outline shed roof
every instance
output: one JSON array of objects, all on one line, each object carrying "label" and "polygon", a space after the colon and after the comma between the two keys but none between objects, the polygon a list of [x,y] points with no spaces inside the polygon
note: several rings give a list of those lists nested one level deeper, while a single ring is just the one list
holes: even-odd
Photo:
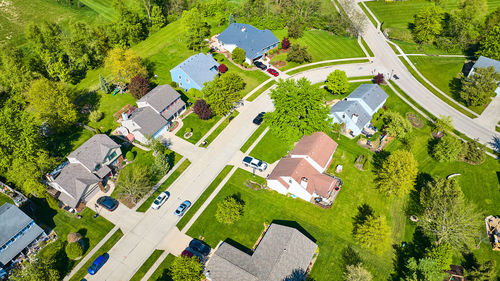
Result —
[{"label": "shed roof", "polygon": [[480,56],[479,58],[473,66],[473,68],[477,68],[479,67],[483,68],[491,66],[493,66],[496,72],[499,73],[500,73],[500,61],[488,58],[489,57]]},{"label": "shed roof", "polygon": [[180,94],[173,88],[170,85],[166,84],[157,86],[137,101],[137,103],[144,102],[148,104],[159,113],[178,98],[180,97]]},{"label": "shed roof", "polygon": [[56,177],[54,181],[62,188],[72,196],[67,196],[64,192],[60,192],[62,196],[59,196],[59,200],[60,200],[67,205],[72,207],[76,207],[80,198],[81,198],[87,186],[97,183],[101,181],[97,176],[92,173],[89,173],[81,164],[75,163],[70,163],[62,169],[60,174]]},{"label": "shed roof", "polygon": [[336,113],[340,115],[344,113],[346,114],[346,118],[352,119],[353,115],[357,114],[357,120],[355,123],[360,130],[364,128],[370,121],[372,117],[363,107],[358,101],[343,100],[338,102],[330,108],[330,113],[332,114]]},{"label": "shed roof", "polygon": [[261,51],[266,48],[274,44],[279,43],[278,38],[269,30],[260,30],[248,24],[236,23],[231,23],[217,38],[226,44],[234,44],[243,49],[246,53],[246,57],[252,59],[256,58]]},{"label": "shed roof", "polygon": [[316,132],[310,135],[302,137],[300,141],[296,145],[294,149],[289,153],[292,155],[306,155],[310,157],[322,167],[326,165],[329,160],[331,156],[335,151],[338,146],[336,142],[323,132]]},{"label": "shed roof", "polygon": [[69,154],[68,158],[74,158],[84,165],[89,171],[94,171],[97,164],[101,164],[104,160],[110,150],[111,149],[120,147],[120,145],[115,142],[108,136],[104,134],[96,134],[89,139],[85,143]]},{"label": "shed roof", "polygon": [[348,99],[358,98],[364,101],[371,109],[373,111],[381,105],[384,104],[388,96],[385,92],[379,85],[375,84],[362,84],[351,93],[347,98]]},{"label": "shed roof", "polygon": [[171,72],[176,69],[182,69],[190,78],[193,81],[202,88],[204,87],[204,83],[207,82],[212,81],[218,73],[218,69],[219,63],[209,54],[198,53],[192,56],[182,62],[171,70]]},{"label": "shed roof", "polygon": [[134,121],[140,127],[139,131],[144,135],[148,137],[152,136],[167,124],[167,120],[166,120],[159,114],[149,107],[143,107],[139,108],[132,112],[130,119]]}]

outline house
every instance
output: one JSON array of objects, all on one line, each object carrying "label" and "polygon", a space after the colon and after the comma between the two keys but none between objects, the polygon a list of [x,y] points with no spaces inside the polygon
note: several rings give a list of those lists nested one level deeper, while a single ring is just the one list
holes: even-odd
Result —
[{"label": "house", "polygon": [[68,160],[59,166],[52,172],[46,175],[49,187],[49,191],[53,196],[66,205],[72,208],[79,210],[83,209],[85,203],[89,201],[92,197],[96,195],[99,189],[103,190],[106,184],[108,177],[112,175],[112,169],[124,160],[119,145],[106,135],[102,134],[96,134],[74,151],[67,156]]},{"label": "house", "polygon": [[138,107],[130,113],[122,113],[122,118],[121,123],[126,135],[131,140],[135,139],[144,144],[148,144],[151,137],[155,139],[162,135],[169,128],[173,121],[180,113],[186,109],[186,103],[181,98],[180,94],[173,88],[169,85],[161,85],[156,87],[136,102]]},{"label": "house", "polygon": [[245,51],[246,58],[246,62],[251,65],[253,61],[263,56],[268,51],[277,47],[280,41],[277,38],[270,30],[260,30],[248,24],[232,23],[220,34],[217,37],[217,42],[220,47],[232,53],[232,52],[237,46]]},{"label": "house", "polygon": [[190,57],[172,69],[170,70],[172,81],[176,82],[176,83],[186,91],[192,88],[200,90],[204,87],[204,83],[212,81],[218,73],[218,69],[219,63],[213,58],[211,54],[206,54],[200,53]]},{"label": "house", "polygon": [[12,264],[11,261],[15,260],[18,255],[27,253],[29,249],[37,246],[39,242],[47,237],[43,230],[27,215],[17,207],[9,203],[4,203],[0,208],[0,269],[5,268]]},{"label": "house", "polygon": [[384,90],[379,85],[373,84],[362,84],[346,98],[343,100],[338,102],[330,108],[330,116],[333,120],[334,123],[344,124],[346,132],[354,136],[359,135],[363,130],[363,129],[369,125],[373,115],[384,105],[388,97]]},{"label": "house", "polygon": [[[482,56],[481,55],[477,61],[476,61],[468,75],[469,76],[473,75],[475,73],[475,69],[479,67],[482,68],[486,68],[492,66],[495,70],[496,72],[500,74],[500,61],[499,61]],[[495,92],[498,95],[500,95],[500,81],[498,81],[498,86]]]},{"label": "house", "polygon": [[[214,253],[207,262],[204,273],[207,279],[211,281],[271,281],[294,280],[304,280],[307,272],[318,246],[312,240],[295,228],[273,223],[269,228],[258,245],[253,254],[248,254],[233,246],[227,243],[223,242],[219,245]],[[303,278],[296,278],[299,276]]]},{"label": "house", "polygon": [[297,144],[294,150],[292,150],[288,156],[281,159],[268,177],[267,182],[268,187],[284,195],[291,194],[304,200],[309,201],[313,199],[319,199],[327,203],[332,203],[343,182],[338,178],[324,174],[331,163],[333,155],[337,147],[337,143],[323,132],[317,132],[311,135],[303,137]]}]

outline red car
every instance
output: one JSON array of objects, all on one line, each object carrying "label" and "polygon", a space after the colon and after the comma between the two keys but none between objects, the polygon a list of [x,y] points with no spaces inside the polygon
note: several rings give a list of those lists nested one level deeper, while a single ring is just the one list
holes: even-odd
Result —
[{"label": "red car", "polygon": [[268,67],[267,72],[276,77],[280,74],[279,73],[277,70],[270,68],[269,69]]}]

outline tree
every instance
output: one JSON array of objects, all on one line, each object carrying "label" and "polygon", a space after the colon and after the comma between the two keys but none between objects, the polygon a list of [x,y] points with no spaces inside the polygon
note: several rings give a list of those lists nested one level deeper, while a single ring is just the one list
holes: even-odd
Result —
[{"label": "tree", "polygon": [[383,163],[381,168],[378,172],[377,184],[379,189],[380,190],[390,195],[394,195],[405,196],[413,189],[418,172],[417,163],[411,153],[405,150],[397,150],[390,155]]},{"label": "tree", "polygon": [[235,198],[231,196],[225,198],[222,202],[217,203],[217,210],[215,216],[218,222],[225,224],[231,224],[240,219],[243,213],[244,204]]},{"label": "tree", "polygon": [[445,243],[456,249],[460,249],[464,246],[471,246],[477,236],[481,219],[474,206],[465,202],[463,194],[457,182],[453,179],[446,180],[442,179],[437,179],[427,183],[420,193],[420,202],[424,211],[418,223],[429,236],[435,239],[437,244]]},{"label": "tree", "polygon": [[151,174],[157,176],[163,176],[169,172],[170,168],[170,161],[168,156],[164,153],[158,153],[155,158],[155,159],[151,168]]},{"label": "tree", "polygon": [[498,7],[486,17],[484,30],[490,30],[494,28],[495,26],[500,25],[500,7]]},{"label": "tree", "polygon": [[437,160],[441,162],[447,162],[456,161],[460,152],[462,151],[462,142],[457,138],[451,135],[447,134],[445,136],[439,139],[432,149],[432,156]]},{"label": "tree", "polygon": [[491,66],[486,68],[481,68],[479,67],[475,69],[473,74],[468,77],[465,77],[462,82],[462,89],[460,93],[460,97],[469,105],[483,105],[489,102],[490,98],[496,95],[495,91],[498,86],[496,81],[500,81],[500,74],[496,72],[494,68]]},{"label": "tree", "polygon": [[438,266],[437,262],[431,258],[423,258],[417,261],[413,256],[407,261],[408,277],[404,280],[409,281],[442,281],[446,275]]},{"label": "tree", "polygon": [[13,270],[13,273],[9,280],[18,281],[38,281],[42,280],[47,281],[59,281],[60,277],[59,273],[55,265],[55,260],[51,258],[31,258],[28,262],[23,269],[17,269]]},{"label": "tree", "polygon": [[442,26],[442,22],[444,18],[444,13],[443,9],[439,6],[431,5],[433,6],[428,6],[421,9],[420,12],[415,15],[414,28],[414,35],[417,42],[428,43],[432,43],[441,32],[443,28]]},{"label": "tree", "polygon": [[385,125],[384,129],[387,134],[394,137],[398,137],[402,138],[409,132],[412,130],[412,126],[410,122],[404,117],[400,114],[396,112],[391,111],[387,111],[383,114],[383,118]]},{"label": "tree", "polygon": [[129,49],[126,50],[124,49],[117,48],[110,51],[109,52],[105,63],[107,68],[110,68],[115,78],[119,81],[123,83],[128,83],[133,77],[138,76],[147,77],[147,70],[143,66],[140,57],[136,55],[133,51]]},{"label": "tree", "polygon": [[127,169],[122,169],[119,175],[117,183],[117,189],[122,197],[128,197],[134,204],[143,197],[150,191],[152,187],[151,176],[148,170],[144,167],[135,165],[136,166],[131,166]]},{"label": "tree", "polygon": [[242,48],[236,47],[232,52],[232,59],[234,62],[238,64],[242,64],[245,60],[246,54],[244,50]]},{"label": "tree", "polygon": [[89,121],[95,123],[101,120],[103,116],[103,113],[101,111],[97,110],[93,110],[89,115]]},{"label": "tree", "polygon": [[105,79],[101,74],[99,74],[99,78],[100,86],[101,91],[105,93],[106,94],[108,94],[110,91],[110,87],[106,80]]},{"label": "tree", "polygon": [[485,160],[486,156],[485,150],[485,146],[481,144],[475,139],[473,140],[465,143],[463,143],[463,147],[461,152],[459,155],[460,159],[469,163],[478,164],[482,163]]},{"label": "tree", "polygon": [[453,255],[453,251],[451,246],[445,243],[441,243],[443,244],[436,245],[427,250],[426,256],[432,259],[436,262],[436,266],[441,270],[449,270],[450,266],[452,263]]},{"label": "tree", "polygon": [[290,46],[290,42],[288,38],[284,37],[281,42],[282,48],[282,49],[287,50]]},{"label": "tree", "polygon": [[382,73],[378,73],[374,78],[373,80],[374,82],[375,83],[379,85],[381,84],[385,84],[385,79],[383,74]]},{"label": "tree", "polygon": [[354,234],[356,240],[357,240],[361,247],[372,250],[377,253],[381,253],[390,248],[391,242],[391,232],[387,224],[385,217],[381,216],[374,217],[369,214],[362,224],[357,225]]},{"label": "tree", "polygon": [[183,11],[182,14],[181,22],[183,26],[186,38],[187,46],[189,49],[196,50],[200,50],[204,45],[204,38],[210,34],[209,26],[206,22],[204,17],[196,7],[195,7],[188,11]]},{"label": "tree", "polygon": [[490,281],[495,280],[496,274],[496,261],[494,260],[488,260],[478,265],[474,265],[472,269],[468,270],[466,268],[465,272],[465,276],[467,280],[482,281]]},{"label": "tree", "polygon": [[439,115],[441,116],[433,123],[434,131],[434,132],[439,133],[443,133],[453,131],[452,117],[450,116]]},{"label": "tree", "polygon": [[294,22],[288,26],[288,37],[297,39],[298,38],[302,37],[304,31],[302,26],[300,23]]},{"label": "tree", "polygon": [[344,274],[344,280],[347,281],[370,281],[372,280],[372,276],[370,272],[363,267],[361,263],[356,265],[347,265],[346,267],[346,271]]},{"label": "tree", "polygon": [[42,78],[32,82],[30,89],[27,94],[26,98],[29,103],[29,108],[34,114],[37,119],[42,123],[46,122],[51,128],[60,129],[66,129],[71,125],[75,123],[77,119],[77,114],[68,89],[64,87],[61,83],[50,81],[44,78]]},{"label": "tree", "polygon": [[500,38],[500,23],[496,26],[492,27],[480,41],[480,49],[477,53],[476,56],[485,56],[491,58],[491,59],[500,60],[500,41],[497,39]]},{"label": "tree", "polygon": [[275,88],[271,91],[270,95],[275,106],[275,111],[266,114],[266,121],[269,125],[272,132],[277,136],[284,140],[297,140],[304,135],[308,135],[318,131],[329,131],[330,120],[328,116],[329,110],[324,104],[324,92],[314,86],[306,78],[302,78],[297,81],[292,79],[280,80]]},{"label": "tree", "polygon": [[201,272],[203,268],[202,265],[198,261],[196,255],[190,258],[186,256],[181,256],[175,258],[172,264],[171,269],[171,276],[173,281],[199,281],[203,276]]},{"label": "tree", "polygon": [[198,115],[199,118],[203,120],[207,120],[211,118],[212,113],[209,106],[208,105],[204,99],[199,99],[201,100],[197,100],[194,105],[193,108],[194,113]]},{"label": "tree", "polygon": [[150,85],[149,80],[139,75],[137,75],[131,79],[129,85],[128,85],[131,95],[137,100],[141,98],[145,95],[150,91]]},{"label": "tree", "polygon": [[210,82],[205,84],[205,86],[202,90],[203,95],[207,100],[213,113],[217,115],[224,115],[228,113],[233,107],[236,102],[240,100],[240,91],[245,88],[245,83],[242,78],[238,75],[234,73],[228,73],[216,78]]},{"label": "tree", "polygon": [[[145,39],[149,33],[147,28],[150,23],[150,19],[143,16],[134,11],[130,10],[127,6],[124,1],[114,1],[113,6],[116,16],[114,21],[109,27],[108,35],[112,43],[117,46],[124,47],[129,46]],[[149,11],[153,0],[145,0],[148,5],[147,11]]]},{"label": "tree", "polygon": [[218,67],[218,69],[219,73],[223,73],[227,72],[228,69],[226,65],[224,64],[220,64]]},{"label": "tree", "polygon": [[341,70],[335,70],[328,75],[325,84],[325,86],[327,89],[335,94],[341,94],[346,92],[349,88],[349,84],[347,76],[345,72]]},{"label": "tree", "polygon": [[300,64],[305,62],[309,62],[312,60],[312,56],[308,53],[307,48],[306,46],[299,46],[301,45],[295,43],[291,46],[286,59],[287,61],[296,62]]},{"label": "tree", "polygon": [[167,22],[162,10],[158,5],[153,5],[151,13],[151,24],[150,31],[151,33],[155,32],[159,30],[165,26]]},{"label": "tree", "polygon": [[228,18],[228,23],[229,25],[236,22],[234,18],[233,14],[230,14]]},{"label": "tree", "polygon": [[68,243],[66,246],[65,250],[68,257],[68,258],[72,259],[76,259],[82,256],[83,254],[83,248],[80,242],[74,242],[72,243]]}]

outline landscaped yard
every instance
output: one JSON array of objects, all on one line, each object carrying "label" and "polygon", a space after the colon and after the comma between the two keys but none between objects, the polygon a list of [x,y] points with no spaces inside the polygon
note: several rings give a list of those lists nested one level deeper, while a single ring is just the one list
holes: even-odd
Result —
[{"label": "landscaped yard", "polygon": [[171,254],[168,254],[167,256],[158,267],[151,276],[148,280],[149,281],[172,281],[172,279],[170,275],[170,267],[173,262],[175,258],[175,256]]},{"label": "landscaped yard", "polygon": [[161,250],[155,249],[151,255],[148,258],[136,272],[133,276],[129,281],[140,281],[148,271],[158,259],[164,251],[165,250]]},{"label": "landscaped yard", "polygon": [[263,132],[267,127],[264,125],[260,125],[254,132],[240,149],[243,153],[247,152],[247,151],[250,147]]},{"label": "landscaped yard", "polygon": [[203,120],[199,118],[197,114],[192,113],[182,119],[183,125],[178,131],[175,135],[184,138],[184,133],[185,135],[187,129],[192,129],[192,136],[186,140],[194,144],[195,144],[219,121],[221,117],[216,115],[212,117],[208,120]]},{"label": "landscaped yard", "polygon": [[293,148],[293,144],[289,142],[284,141],[275,135],[269,130],[260,141],[249,154],[251,156],[266,162],[270,164],[280,159],[288,153]]}]

